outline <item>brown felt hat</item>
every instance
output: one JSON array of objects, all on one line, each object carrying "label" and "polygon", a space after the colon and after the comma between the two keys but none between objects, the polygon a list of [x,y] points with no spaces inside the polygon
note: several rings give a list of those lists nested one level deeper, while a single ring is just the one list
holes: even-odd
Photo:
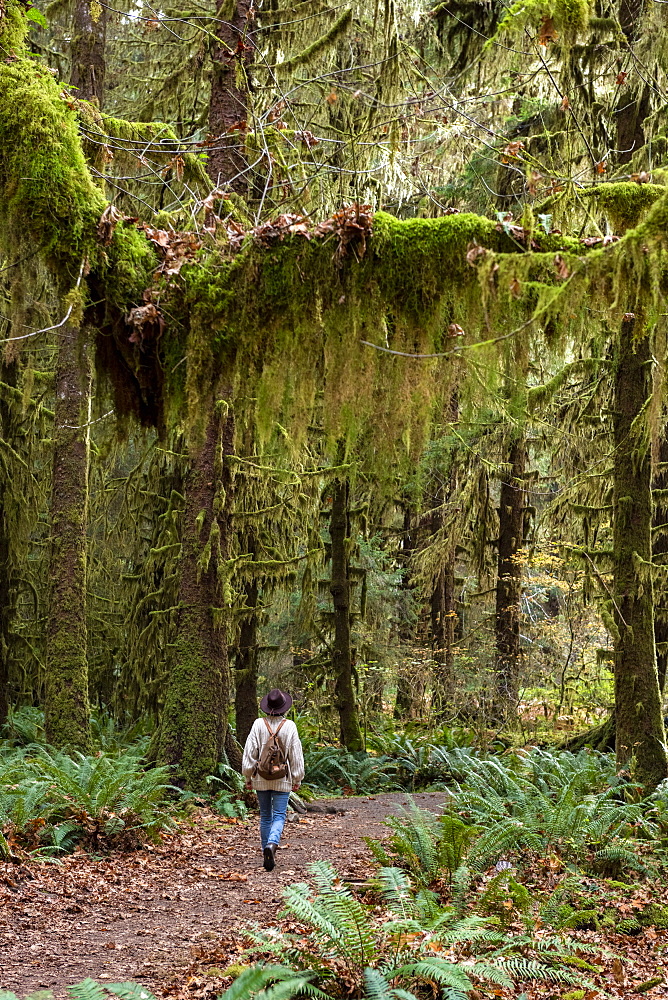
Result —
[{"label": "brown felt hat", "polygon": [[260,709],[268,715],[284,715],[290,708],[293,701],[292,697],[279,689],[272,689],[268,694],[263,697],[260,703]]}]

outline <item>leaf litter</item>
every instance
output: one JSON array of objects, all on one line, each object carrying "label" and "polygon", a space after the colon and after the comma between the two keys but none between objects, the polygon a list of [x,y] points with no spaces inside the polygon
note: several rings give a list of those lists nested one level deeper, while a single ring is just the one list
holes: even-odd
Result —
[{"label": "leaf litter", "polygon": [[[203,808],[142,849],[95,855],[79,851],[56,862],[37,861],[27,855],[18,862],[0,862],[0,987],[22,995],[44,988],[63,998],[66,986],[89,976],[101,982],[131,980],[148,987],[156,996],[177,999],[219,996],[249,960],[242,927],[249,922],[295,931],[294,921],[280,917],[282,891],[289,883],[306,878],[309,862],[328,858],[352,886],[365,883],[374,867],[362,837],[386,834],[381,821],[408,797],[390,793],[346,800],[344,815],[314,814],[288,826],[276,868],[270,877],[262,868],[255,816],[246,821],[223,818]],[[668,930],[649,925],[636,934],[620,934],[608,929],[564,931],[589,967],[582,977],[589,984],[581,990],[534,981],[522,982],[520,993],[480,986],[472,1000],[494,996],[506,1000],[522,994],[529,1000],[553,1000],[565,996],[586,1000],[635,996],[668,998]],[[601,897],[623,918],[632,917],[650,903],[664,903],[665,890],[645,878],[628,887],[602,878],[590,878],[592,897]],[[522,879],[533,899],[556,888],[567,874],[548,858],[525,859]],[[442,792],[415,795],[417,805],[439,811],[443,804]],[[505,925],[508,934],[525,932],[520,918]],[[546,932],[537,924],[536,937]]]}]

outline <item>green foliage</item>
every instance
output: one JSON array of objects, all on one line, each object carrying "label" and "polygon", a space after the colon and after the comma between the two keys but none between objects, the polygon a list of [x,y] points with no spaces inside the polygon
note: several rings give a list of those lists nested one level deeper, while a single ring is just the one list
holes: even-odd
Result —
[{"label": "green foliage", "polygon": [[[92,979],[88,978],[78,984],[74,984],[66,988],[68,996],[73,1000],[110,1000],[110,997],[117,997],[121,1000],[156,1000],[153,994],[143,986],[131,982],[100,985]],[[50,990],[44,990],[29,995],[24,1000],[51,1000],[52,994]],[[20,1000],[15,994],[9,991],[0,991],[0,1000]]]},{"label": "green foliage", "polygon": [[413,807],[408,810],[402,809],[398,816],[391,816],[385,822],[392,832],[387,841],[382,842],[366,838],[376,858],[384,864],[396,864],[409,871],[418,884],[428,886],[447,872],[450,878],[460,866],[469,847],[479,833],[477,829],[466,823],[450,810],[439,817],[428,811]]},{"label": "green foliage", "polygon": [[222,762],[218,765],[217,774],[208,776],[207,780],[213,796],[212,808],[223,816],[244,818],[248,811],[242,797],[245,791],[245,779],[226,762]]},{"label": "green foliage", "polygon": [[485,831],[468,856],[468,864],[482,871],[509,850],[526,849],[544,852],[551,850],[584,861],[592,851],[620,851],[625,863],[638,862],[628,838],[639,833],[649,837],[656,837],[657,827],[647,803],[623,801],[625,794],[635,789],[616,774],[613,759],[587,750],[575,755],[567,753],[554,754],[534,749],[526,754],[509,756],[503,759],[467,757],[466,779],[456,783],[459,813]]},{"label": "green foliage", "polygon": [[307,747],[305,749],[305,783],[315,788],[331,791],[339,791],[345,788],[359,794],[367,794],[382,790],[389,790],[399,787],[388,772],[389,759],[385,757],[374,757],[362,752],[353,753],[334,747]]},{"label": "green foliage", "polygon": [[75,844],[81,842],[95,846],[105,842],[133,842],[145,835],[151,835],[170,823],[167,801],[168,786],[166,769],[146,769],[138,750],[113,753],[100,751],[94,757],[76,753],[71,755],[46,747],[31,746],[7,752],[0,759],[0,825],[8,825],[16,839],[30,848],[56,853],[72,849]]},{"label": "green foliage", "polygon": [[513,876],[507,871],[500,871],[490,879],[478,901],[478,908],[482,914],[498,917],[501,926],[505,928],[519,914],[524,916],[528,913],[530,905],[530,896],[526,887],[517,882]]},{"label": "green foliage", "polygon": [[[318,862],[310,866],[313,884],[300,883],[283,890],[287,916],[310,928],[307,935],[272,928],[252,931],[253,950],[259,947],[264,954],[281,954],[300,970],[310,972],[326,996],[345,988],[347,995],[374,999],[385,996],[405,1000],[413,994],[406,989],[421,991],[420,983],[432,984],[449,1000],[463,1000],[473,987],[472,978],[512,988],[513,978],[534,978],[572,983],[572,973],[557,969],[530,954],[531,942],[526,938],[508,939],[479,915],[459,919],[452,907],[442,907],[433,893],[423,890],[416,892],[408,875],[394,867],[382,867],[374,882],[374,891],[382,899],[383,911],[379,914],[373,903],[360,902],[327,862]],[[557,942],[551,940],[541,942],[546,954],[558,955]],[[251,994],[248,986],[243,993],[225,994],[227,1000],[243,1000]],[[449,958],[440,957],[447,950]]]}]

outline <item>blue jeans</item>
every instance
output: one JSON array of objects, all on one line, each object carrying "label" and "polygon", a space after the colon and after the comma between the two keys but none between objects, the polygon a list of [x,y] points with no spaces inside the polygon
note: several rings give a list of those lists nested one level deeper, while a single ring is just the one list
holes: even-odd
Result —
[{"label": "blue jeans", "polygon": [[286,819],[286,813],[290,792],[286,791],[262,790],[257,790],[256,794],[258,799],[260,811],[260,833],[262,850],[270,844],[278,845]]}]

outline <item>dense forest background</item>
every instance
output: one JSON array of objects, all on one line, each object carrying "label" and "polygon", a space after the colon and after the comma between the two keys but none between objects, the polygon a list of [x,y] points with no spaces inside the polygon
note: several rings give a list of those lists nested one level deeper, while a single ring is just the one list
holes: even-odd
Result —
[{"label": "dense forest background", "polygon": [[43,709],[46,738],[55,746],[91,749],[90,710],[151,731],[148,759],[168,766],[175,784],[200,790],[223,758],[234,766],[266,686],[289,689],[312,739],[358,753],[387,750],[399,732],[447,733],[454,742],[555,742],[579,732],[653,789],[668,773],[661,705],[668,653],[666,584],[668,448],[665,432],[666,10],[659,2],[376,2],[197,1],[186,8],[94,0],[0,3],[0,340],[0,723],[25,706]]}]

